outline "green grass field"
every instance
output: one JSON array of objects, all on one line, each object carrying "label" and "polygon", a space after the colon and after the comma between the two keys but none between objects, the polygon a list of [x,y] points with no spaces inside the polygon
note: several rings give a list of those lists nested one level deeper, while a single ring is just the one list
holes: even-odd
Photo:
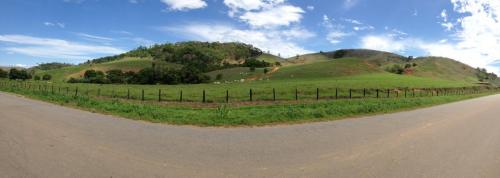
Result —
[{"label": "green grass field", "polygon": [[77,87],[81,94],[97,95],[110,97],[123,98],[127,98],[129,90],[132,99],[142,99],[142,90],[144,90],[146,100],[157,100],[159,91],[161,89],[161,99],[167,101],[176,101],[180,99],[180,92],[182,91],[183,97],[183,101],[191,101],[198,102],[202,100],[203,89],[205,90],[207,102],[225,102],[226,96],[226,92],[229,91],[230,101],[235,102],[248,101],[251,88],[253,100],[259,101],[273,100],[273,89],[276,89],[276,100],[295,100],[295,93],[296,88],[300,99],[316,99],[316,91],[319,87],[321,98],[331,98],[335,96],[336,89],[340,97],[344,97],[349,96],[349,89],[354,89],[353,95],[358,96],[362,94],[362,89],[372,89],[368,91],[370,96],[374,96],[374,89],[389,89],[393,90],[407,88],[442,88],[465,87],[476,86],[470,83],[464,82],[425,78],[392,74],[388,73],[381,73],[377,74],[366,74],[362,75],[327,78],[264,80],[215,84],[179,85],[109,85],[87,84],[52,83],[48,82],[31,82],[32,87],[37,87],[40,85],[48,87],[55,86],[56,90],[60,88],[65,92],[67,87],[72,93]]},{"label": "green grass field", "polygon": [[59,104],[65,106],[73,107],[96,112],[116,115],[131,119],[162,123],[181,125],[212,126],[257,126],[277,124],[287,124],[322,121],[328,121],[351,117],[363,116],[368,115],[401,111],[458,101],[493,94],[497,91],[495,90],[483,90],[473,93],[470,91],[466,94],[459,94],[455,93],[446,95],[434,96],[399,98],[382,98],[378,99],[372,98],[357,99],[327,100],[314,102],[294,103],[279,103],[262,106],[258,105],[244,106],[232,106],[223,104],[219,104],[215,107],[204,107],[194,108],[191,106],[173,105],[166,105],[162,103],[150,102],[143,102],[117,99],[89,97],[80,95],[78,96],[55,93],[48,91],[40,91],[23,88],[21,84],[17,87],[11,87],[10,84],[6,85],[0,85],[0,90],[18,94],[37,99]]}]

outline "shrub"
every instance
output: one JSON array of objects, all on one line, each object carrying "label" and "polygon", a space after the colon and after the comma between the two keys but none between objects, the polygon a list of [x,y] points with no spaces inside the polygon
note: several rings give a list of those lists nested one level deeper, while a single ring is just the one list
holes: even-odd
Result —
[{"label": "shrub", "polygon": [[34,75],[34,80],[39,81],[41,79],[40,76],[36,75],[35,77]]},{"label": "shrub", "polygon": [[52,76],[48,74],[44,74],[42,77],[42,81],[43,80],[47,81],[52,79]]},{"label": "shrub", "polygon": [[264,68],[264,74],[266,74],[270,71],[269,70],[268,68]]},{"label": "shrub", "polygon": [[410,64],[405,64],[405,67],[403,68],[408,69],[412,67],[412,65]]},{"label": "shrub", "polygon": [[13,68],[11,69],[10,70],[9,75],[9,79],[14,80],[24,80],[31,79],[32,77],[28,72],[27,70],[20,70]]},{"label": "shrub", "polygon": [[223,76],[223,75],[224,74],[220,73],[216,75],[216,80],[222,80]]},{"label": "shrub", "polygon": [[8,76],[8,72],[3,70],[4,69],[0,69],[0,78],[7,78]]},{"label": "shrub", "polygon": [[109,82],[114,83],[123,83],[124,81],[124,72],[123,74],[122,70],[116,69],[112,70],[110,70],[106,72],[106,77]]},{"label": "shrub", "polygon": [[402,74],[404,73],[404,68],[403,68],[399,65],[398,64],[394,64],[393,66],[386,69],[386,71],[391,72],[389,73]]}]

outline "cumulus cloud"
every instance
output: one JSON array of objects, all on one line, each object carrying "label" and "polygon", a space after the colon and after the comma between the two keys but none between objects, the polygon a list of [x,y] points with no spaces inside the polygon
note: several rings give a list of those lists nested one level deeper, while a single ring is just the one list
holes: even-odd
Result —
[{"label": "cumulus cloud", "polygon": [[168,6],[170,10],[174,10],[185,11],[195,9],[199,9],[207,7],[207,3],[203,0],[161,0],[161,2],[162,2]]},{"label": "cumulus cloud", "polygon": [[410,42],[410,40],[400,40],[396,39],[392,36],[388,35],[369,35],[362,37],[360,47],[367,49],[382,50],[380,51],[396,52],[403,53],[409,48],[408,44],[415,44]]},{"label": "cumulus cloud", "polygon": [[4,51],[27,55],[35,57],[41,57],[59,59],[89,59],[91,55],[102,54],[117,54],[125,52],[124,50],[117,48],[109,46],[96,45],[84,44],[58,39],[50,38],[42,38],[30,36],[22,35],[0,35],[0,42],[6,43],[8,47],[3,48]]},{"label": "cumulus cloud", "polygon": [[250,25],[255,28],[271,28],[283,26],[288,26],[294,23],[300,22],[305,12],[302,8],[293,5],[287,4],[285,0],[224,0],[225,5],[230,8],[228,13],[230,17],[234,17]]},{"label": "cumulus cloud", "polygon": [[303,36],[312,36],[309,31],[301,29],[294,29],[286,31],[267,29],[241,29],[226,25],[200,24],[195,24],[191,25],[174,27],[167,27],[162,29],[168,32],[174,32],[181,33],[195,39],[199,40],[217,42],[239,42],[251,44],[265,51],[269,51],[273,54],[279,54],[285,57],[290,57],[299,54],[304,54],[313,52],[299,46],[298,44],[294,42],[292,37]]},{"label": "cumulus cloud", "polygon": [[429,54],[454,58],[472,66],[486,68],[496,73],[500,74],[500,70],[496,64],[500,57],[500,29],[500,5],[500,1],[494,0],[451,0],[454,7],[453,10],[459,17],[455,20],[450,19],[450,16],[446,10],[441,13],[441,17],[445,23],[456,21],[456,27],[444,25],[447,29],[455,28],[455,31],[451,34],[454,38],[454,40],[439,44],[434,44],[423,46],[427,50]]}]

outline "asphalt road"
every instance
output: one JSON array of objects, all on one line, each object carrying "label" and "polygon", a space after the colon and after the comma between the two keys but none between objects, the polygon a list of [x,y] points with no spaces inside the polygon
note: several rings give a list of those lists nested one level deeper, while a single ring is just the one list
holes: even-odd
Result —
[{"label": "asphalt road", "polygon": [[404,177],[500,177],[500,95],[486,97],[407,112],[329,122],[298,125],[255,128],[201,128],[186,126],[173,126],[136,121],[86,112],[6,94],[0,92],[0,177],[140,177]]}]

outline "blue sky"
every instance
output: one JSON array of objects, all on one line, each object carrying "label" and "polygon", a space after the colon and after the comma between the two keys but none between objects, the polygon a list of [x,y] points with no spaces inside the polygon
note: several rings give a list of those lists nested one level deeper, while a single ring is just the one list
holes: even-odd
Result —
[{"label": "blue sky", "polygon": [[138,47],[159,43],[174,42],[190,40],[211,41],[237,41],[252,44],[266,51],[283,56],[293,56],[299,54],[322,51],[330,51],[343,48],[367,48],[395,52],[400,54],[417,56],[430,55],[454,58],[475,67],[483,67],[494,72],[499,72],[500,46],[500,2],[493,0],[306,0],[301,1],[297,0],[1,0],[0,5],[0,66],[32,66],[39,63],[56,61],[70,63],[79,63],[89,59],[121,53]]}]

